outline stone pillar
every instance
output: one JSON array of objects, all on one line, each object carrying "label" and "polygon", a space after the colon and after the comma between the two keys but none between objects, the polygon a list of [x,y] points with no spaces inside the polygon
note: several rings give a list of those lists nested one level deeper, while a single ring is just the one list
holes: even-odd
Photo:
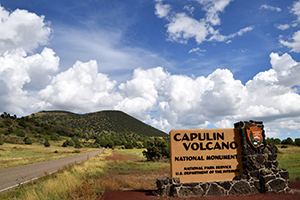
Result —
[{"label": "stone pillar", "polygon": [[[263,193],[267,193],[276,192],[274,193],[282,192],[286,192],[290,191],[289,182],[289,177],[288,172],[284,169],[278,169],[278,162],[276,161],[277,155],[275,149],[276,148],[274,144],[265,144],[265,133],[263,123],[255,121],[249,120],[251,121],[242,121],[234,124],[235,128],[239,129],[240,136],[242,148],[242,156],[243,172],[242,177],[247,177],[247,180],[254,185],[258,191]],[[258,129],[262,130],[262,140],[257,148],[253,147],[247,136],[247,129],[253,126],[259,127]],[[240,179],[237,176],[236,179]]]}]

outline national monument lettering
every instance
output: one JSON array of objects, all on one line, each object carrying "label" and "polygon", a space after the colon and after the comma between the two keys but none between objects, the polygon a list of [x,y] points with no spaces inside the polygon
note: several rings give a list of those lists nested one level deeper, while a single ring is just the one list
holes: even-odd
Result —
[{"label": "national monument lettering", "polygon": [[217,181],[230,180],[237,174],[242,173],[241,158],[241,150],[240,141],[238,136],[233,129],[186,129],[184,130],[172,130],[170,133],[171,157],[171,169],[172,177],[179,177],[181,182]]}]

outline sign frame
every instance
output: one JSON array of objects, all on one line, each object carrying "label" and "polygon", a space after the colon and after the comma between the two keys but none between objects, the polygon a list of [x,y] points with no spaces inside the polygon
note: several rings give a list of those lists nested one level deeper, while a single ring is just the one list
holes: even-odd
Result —
[{"label": "sign frame", "polygon": [[176,129],[170,131],[169,135],[170,137],[171,171],[171,177],[179,177],[181,183],[198,182],[223,181],[232,180],[236,175],[242,173],[242,148],[238,129]]}]

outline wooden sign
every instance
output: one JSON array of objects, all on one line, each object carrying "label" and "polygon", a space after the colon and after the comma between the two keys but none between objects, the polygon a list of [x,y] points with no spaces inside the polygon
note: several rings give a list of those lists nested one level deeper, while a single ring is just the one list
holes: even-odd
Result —
[{"label": "wooden sign", "polygon": [[242,173],[242,165],[241,148],[238,130],[232,129],[184,129],[180,130],[172,130],[169,135],[170,137],[171,161],[171,173],[172,177],[179,177],[181,183],[196,182],[224,181],[233,179],[235,175]]}]

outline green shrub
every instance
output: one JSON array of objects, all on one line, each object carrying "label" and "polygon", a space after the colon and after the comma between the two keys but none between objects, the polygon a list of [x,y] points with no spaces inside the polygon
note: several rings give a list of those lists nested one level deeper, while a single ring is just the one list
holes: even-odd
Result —
[{"label": "green shrub", "polygon": [[133,146],[131,142],[127,142],[125,145],[125,149],[133,149]]},{"label": "green shrub", "polygon": [[62,147],[67,147],[69,142],[67,139],[63,144]]},{"label": "green shrub", "polygon": [[72,139],[68,141],[68,146],[75,146],[75,143]]},{"label": "green shrub", "polygon": [[284,145],[282,145],[281,148],[288,148],[288,146]]},{"label": "green shrub", "polygon": [[300,138],[295,138],[295,144],[298,146],[300,146]]},{"label": "green shrub", "polygon": [[157,161],[162,160],[165,158],[170,158],[170,154],[169,143],[165,140],[157,138],[154,138],[154,141],[149,141],[147,147],[147,151],[143,151],[143,155],[147,158],[148,161]]},{"label": "green shrub", "polygon": [[58,137],[56,133],[52,133],[50,137],[51,140],[54,141],[58,141],[59,139],[59,135]]},{"label": "green shrub", "polygon": [[23,141],[24,141],[25,144],[30,145],[34,142],[28,137],[25,137]]},{"label": "green shrub", "polygon": [[45,140],[44,146],[46,147],[50,147],[50,144],[48,140]]},{"label": "green shrub", "polygon": [[7,118],[8,119],[5,119],[3,123],[7,126],[13,125],[12,124],[12,123],[11,119]]},{"label": "green shrub", "polygon": [[19,130],[16,135],[20,137],[25,137],[26,136],[26,132],[23,130]]},{"label": "green shrub", "polygon": [[0,137],[0,145],[3,145],[4,143],[4,142]]},{"label": "green shrub", "polygon": [[295,144],[293,140],[289,137],[286,139],[282,140],[281,144],[294,145]]}]

